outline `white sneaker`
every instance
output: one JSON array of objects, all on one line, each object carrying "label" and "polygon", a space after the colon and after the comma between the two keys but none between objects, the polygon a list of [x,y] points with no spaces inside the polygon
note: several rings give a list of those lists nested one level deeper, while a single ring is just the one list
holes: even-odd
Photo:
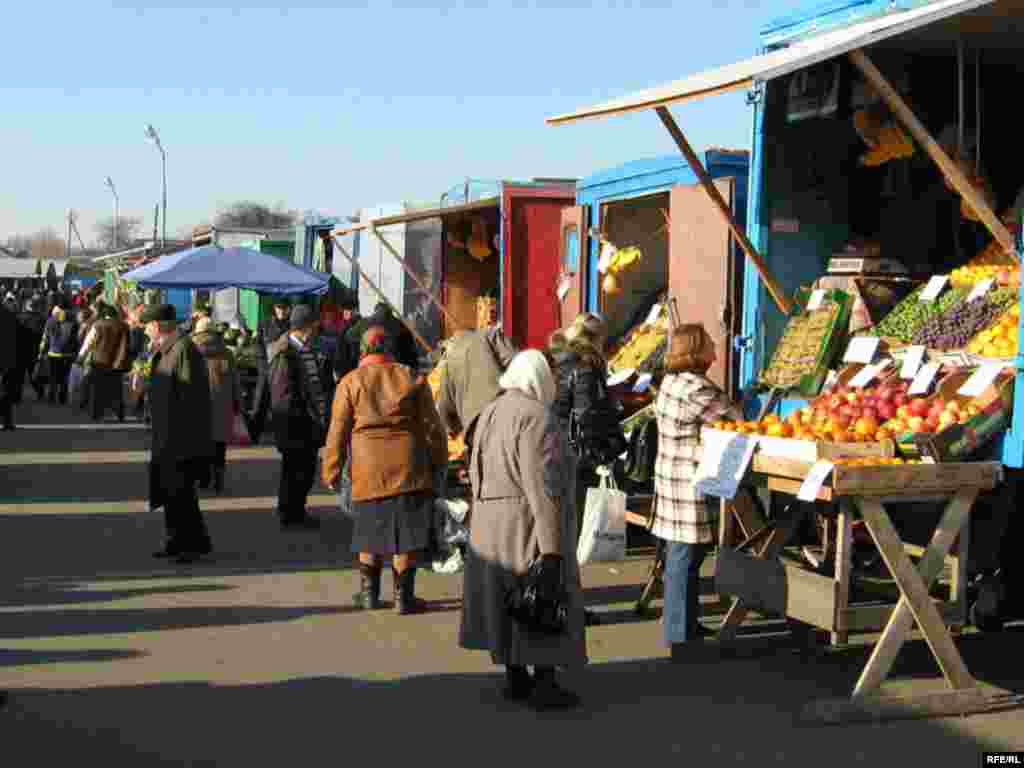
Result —
[{"label": "white sneaker", "polygon": [[152,513],[158,513],[163,511],[164,507],[163,505],[158,506],[154,507],[151,503],[147,502],[147,512]]}]

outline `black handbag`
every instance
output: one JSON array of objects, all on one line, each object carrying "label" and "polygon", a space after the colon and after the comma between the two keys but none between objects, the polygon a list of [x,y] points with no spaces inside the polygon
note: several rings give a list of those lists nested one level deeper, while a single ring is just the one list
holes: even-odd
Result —
[{"label": "black handbag", "polygon": [[540,634],[556,636],[564,634],[568,627],[568,597],[564,586],[559,588],[557,596],[552,599],[543,597],[539,586],[541,578],[541,562],[538,558],[531,564],[526,575],[520,579],[518,584],[506,592],[505,605],[507,613],[524,628]]}]

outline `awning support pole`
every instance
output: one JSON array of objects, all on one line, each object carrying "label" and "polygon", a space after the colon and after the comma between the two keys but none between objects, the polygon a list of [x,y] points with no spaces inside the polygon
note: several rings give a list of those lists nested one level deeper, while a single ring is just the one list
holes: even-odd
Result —
[{"label": "awning support pole", "polygon": [[981,221],[1004,250],[1019,261],[1014,239],[984,198],[968,180],[957,164],[953,162],[879,70],[862,50],[854,50],[848,54],[850,58],[900,121],[923,148],[960,195],[974,209]]},{"label": "awning support pole", "polygon": [[410,332],[425,351],[429,353],[433,350],[411,324],[405,318],[391,303],[348,252],[338,238],[332,234],[335,240],[335,244],[340,252],[358,272],[361,277],[377,295],[392,311],[395,315]]},{"label": "awning support pole", "polygon": [[791,312],[791,303],[769,273],[767,266],[759,253],[733,215],[729,205],[723,198],[695,152],[666,106],[656,107],[656,112],[685,158],[690,168],[697,176],[700,183],[721,213],[733,235],[757,270],[769,293],[780,310],[787,315]]},{"label": "awning support pole", "polygon": [[437,299],[409,266],[405,260],[379,230],[371,222],[370,229],[389,253],[395,258],[406,273],[440,311],[450,325],[453,333],[461,329],[454,317],[447,311],[441,301]]}]

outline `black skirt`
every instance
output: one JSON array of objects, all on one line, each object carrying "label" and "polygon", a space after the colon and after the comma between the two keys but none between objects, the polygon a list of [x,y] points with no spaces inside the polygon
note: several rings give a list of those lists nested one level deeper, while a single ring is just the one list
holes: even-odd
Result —
[{"label": "black skirt", "polygon": [[380,499],[351,502],[351,515],[354,521],[352,544],[352,552],[379,555],[395,555],[430,549],[434,543],[435,522],[434,499],[432,492],[417,492]]}]

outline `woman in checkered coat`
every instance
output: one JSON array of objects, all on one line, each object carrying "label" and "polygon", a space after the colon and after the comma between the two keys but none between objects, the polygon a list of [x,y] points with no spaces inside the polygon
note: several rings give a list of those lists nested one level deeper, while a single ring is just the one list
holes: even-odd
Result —
[{"label": "woman in checkered coat", "polygon": [[704,423],[725,417],[740,418],[740,413],[724,392],[705,376],[716,359],[715,344],[701,324],[680,325],[673,333],[665,364],[666,375],[662,383],[655,406],[659,438],[655,472],[656,505],[652,533],[666,542],[664,582],[664,630],[666,644],[674,650],[694,641],[707,632],[698,622],[698,577],[701,566],[713,544],[716,520],[716,499],[707,500],[695,487],[694,480],[701,458],[700,429]]}]

